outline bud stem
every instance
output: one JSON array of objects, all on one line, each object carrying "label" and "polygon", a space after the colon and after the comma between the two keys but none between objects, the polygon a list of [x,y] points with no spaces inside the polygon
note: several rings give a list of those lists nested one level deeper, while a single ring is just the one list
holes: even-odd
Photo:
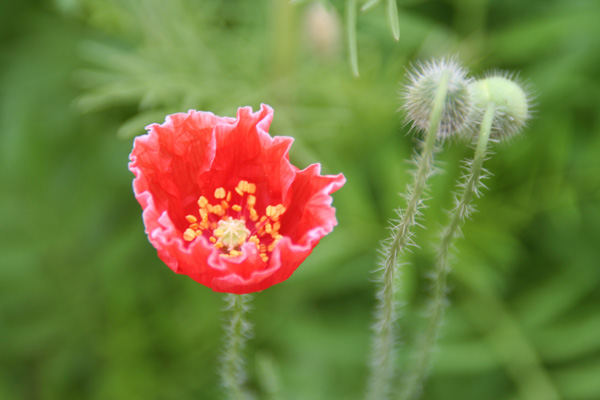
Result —
[{"label": "bud stem", "polygon": [[249,310],[249,304],[252,298],[252,295],[245,295],[227,294],[225,298],[227,305],[226,311],[229,312],[229,317],[224,323],[225,341],[222,362],[222,366],[220,370],[221,381],[226,393],[227,398],[233,400],[249,400],[253,397],[245,390],[244,385],[247,377],[245,369],[245,358],[243,352],[247,340],[252,328],[252,324],[245,319],[245,315]]},{"label": "bud stem", "polygon": [[494,103],[489,102],[483,118],[473,160],[470,164],[471,168],[465,177],[466,181],[463,185],[463,190],[452,213],[448,226],[444,229],[437,256],[433,278],[432,296],[428,306],[429,320],[426,326],[418,337],[418,343],[412,363],[407,370],[408,372],[400,399],[405,400],[414,400],[420,396],[423,384],[429,371],[434,347],[442,324],[446,305],[447,283],[447,275],[450,269],[449,260],[450,249],[459,233],[464,222],[472,211],[471,203],[477,195],[483,170],[482,166],[487,154],[487,149],[496,107]]},{"label": "bud stem", "polygon": [[427,185],[427,180],[434,172],[434,155],[436,148],[436,140],[440,123],[442,119],[450,75],[450,71],[444,71],[437,90],[429,122],[428,130],[421,154],[415,157],[417,168],[412,186],[407,186],[407,206],[403,213],[400,211],[401,218],[394,230],[388,246],[384,250],[382,283],[377,295],[378,300],[376,318],[373,329],[372,350],[370,364],[371,368],[367,392],[367,400],[382,400],[388,398],[394,373],[395,351],[395,332],[394,322],[397,317],[397,313],[395,301],[395,287],[399,284],[401,275],[397,273],[398,256],[403,253],[406,246],[412,244],[412,232],[419,209],[423,204],[422,197]]}]

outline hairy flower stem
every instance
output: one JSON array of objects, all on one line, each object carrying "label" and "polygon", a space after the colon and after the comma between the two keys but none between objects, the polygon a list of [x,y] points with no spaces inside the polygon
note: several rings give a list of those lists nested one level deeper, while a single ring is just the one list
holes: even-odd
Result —
[{"label": "hairy flower stem", "polygon": [[371,368],[367,391],[367,400],[381,400],[389,398],[392,379],[394,375],[395,349],[395,334],[394,323],[397,317],[397,313],[395,301],[395,287],[399,284],[400,276],[397,272],[398,256],[402,254],[407,245],[412,245],[413,228],[423,202],[422,197],[427,185],[427,180],[432,174],[434,170],[434,157],[437,135],[444,109],[450,73],[446,70],[442,76],[435,97],[434,104],[430,117],[428,130],[421,154],[415,158],[417,165],[413,184],[407,188],[407,206],[404,212],[399,211],[400,221],[394,228],[393,235],[385,247],[382,268],[383,273],[381,286],[377,294],[377,305],[376,320],[373,328],[372,351],[370,363]]},{"label": "hairy flower stem", "polygon": [[443,233],[436,260],[435,269],[433,275],[432,297],[428,307],[429,319],[423,332],[418,338],[419,343],[416,348],[415,357],[408,369],[406,378],[400,399],[405,400],[413,400],[418,398],[421,394],[423,383],[429,371],[434,348],[443,320],[446,302],[447,286],[447,276],[450,269],[449,260],[450,251],[456,238],[461,233],[461,227],[465,220],[472,213],[472,201],[477,195],[483,171],[483,163],[486,157],[488,144],[495,112],[495,106],[492,101],[487,107],[482,121],[474,158],[469,164],[470,168],[465,177],[465,182],[460,185],[463,189],[452,213],[450,221]]},{"label": "hairy flower stem", "polygon": [[225,338],[222,366],[220,371],[221,381],[226,393],[227,399],[232,400],[248,400],[253,398],[246,390],[244,386],[246,380],[245,363],[243,352],[246,342],[251,333],[252,325],[245,319],[245,315],[249,310],[249,304],[252,298],[252,295],[245,295],[227,294],[225,298],[227,305],[226,311],[229,313],[229,317],[225,322],[224,326]]}]

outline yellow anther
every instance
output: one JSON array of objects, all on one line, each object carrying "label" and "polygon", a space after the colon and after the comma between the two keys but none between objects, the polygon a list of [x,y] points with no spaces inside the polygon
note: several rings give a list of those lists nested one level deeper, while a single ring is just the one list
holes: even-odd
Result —
[{"label": "yellow anther", "polygon": [[248,240],[250,242],[254,243],[258,246],[260,245],[260,241],[256,235],[252,235]]},{"label": "yellow anther", "polygon": [[266,254],[262,253],[260,255],[261,259],[263,262],[267,262],[268,260],[268,256]]},{"label": "yellow anther", "polygon": [[214,193],[214,197],[217,199],[224,199],[226,195],[225,189],[221,187],[220,187],[216,189]]},{"label": "yellow anther", "polygon": [[197,218],[195,216],[191,215],[188,215],[185,217],[186,219],[189,223],[193,223],[197,222]]},{"label": "yellow anther", "polygon": [[201,196],[198,201],[198,206],[201,208],[203,208],[209,203],[207,198],[205,196]]},{"label": "yellow anther", "polygon": [[195,230],[197,230],[199,227],[198,223],[192,223],[189,228]]},{"label": "yellow anther", "polygon": [[245,195],[244,194],[244,192],[238,187],[235,188],[236,193],[237,193],[241,196]]},{"label": "yellow anther", "polygon": [[256,184],[252,183],[248,183],[247,190],[248,193],[253,194],[256,192]]},{"label": "yellow anther", "polygon": [[208,217],[208,213],[207,210],[203,209],[200,209],[199,212],[200,215],[202,220],[205,221],[206,221]]},{"label": "yellow anther", "polygon": [[247,199],[247,204],[250,206],[254,206],[256,203],[256,197],[253,195],[249,195]]},{"label": "yellow anther", "polygon": [[277,232],[280,228],[281,225],[279,221],[275,222],[274,221],[273,227],[273,231]]},{"label": "yellow anther", "polygon": [[219,237],[219,238],[224,235],[224,230],[220,228],[218,228],[213,231],[214,236]]},{"label": "yellow anther", "polygon": [[270,234],[272,230],[272,225],[269,223],[268,222],[265,226],[265,232]]},{"label": "yellow anther", "polygon": [[258,214],[254,208],[250,208],[249,210],[250,214],[250,218],[253,222],[254,221],[258,220]]},{"label": "yellow anther", "polygon": [[216,242],[214,245],[215,248],[220,249],[224,247],[222,246],[224,246],[222,242]]},{"label": "yellow anther", "polygon": [[216,243],[217,240],[216,239],[214,236],[211,236],[209,239],[210,242],[212,243]]},{"label": "yellow anther", "polygon": [[267,217],[271,217],[273,216],[275,212],[275,208],[273,206],[269,205],[268,205],[265,212]]},{"label": "yellow anther", "polygon": [[242,252],[237,250],[231,250],[229,253],[229,255],[233,257],[238,256],[242,254]]},{"label": "yellow anther", "polygon": [[202,235],[203,234],[202,230],[198,230],[200,229],[196,230],[195,231],[195,236],[198,237]]},{"label": "yellow anther", "polygon": [[282,204],[278,204],[278,205],[273,207],[272,212],[271,218],[276,219],[280,217],[286,210],[284,206]]},{"label": "yellow anther", "polygon": [[241,211],[242,207],[241,206],[236,204],[237,205],[233,205],[232,207],[232,211],[233,210],[237,212]]},{"label": "yellow anther", "polygon": [[226,200],[228,203],[231,199],[231,195],[232,197],[231,191],[229,191],[227,193]]},{"label": "yellow anther", "polygon": [[194,240],[196,236],[194,230],[188,228],[183,234],[183,236],[184,240],[189,241],[190,241]]},{"label": "yellow anther", "polygon": [[[264,222],[265,220],[266,222],[267,218],[266,216],[262,216],[259,221],[255,223],[255,226],[258,230]],[[252,218],[252,215],[251,216]]]}]

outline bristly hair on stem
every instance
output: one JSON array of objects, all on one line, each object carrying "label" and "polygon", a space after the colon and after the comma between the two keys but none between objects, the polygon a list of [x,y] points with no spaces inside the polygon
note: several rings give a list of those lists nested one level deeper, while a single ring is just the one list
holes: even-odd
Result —
[{"label": "bristly hair on stem", "polygon": [[430,369],[433,352],[443,321],[445,309],[447,305],[447,276],[450,270],[450,256],[456,238],[462,235],[462,226],[474,211],[473,201],[481,196],[482,180],[491,175],[482,167],[488,154],[488,143],[497,139],[506,139],[516,134],[525,126],[530,114],[530,105],[531,97],[510,75],[495,73],[483,79],[470,83],[468,88],[472,97],[473,109],[472,115],[473,121],[467,131],[477,140],[473,159],[465,162],[466,172],[458,185],[454,208],[450,213],[448,225],[443,229],[432,276],[432,296],[428,305],[429,319],[418,337],[414,358],[409,366],[400,397],[401,400],[418,400]]},{"label": "bristly hair on stem", "polygon": [[[463,119],[463,112],[472,112],[466,107],[458,111],[447,109],[455,106],[457,97],[468,95],[466,88],[468,82],[458,64],[434,61],[423,66],[417,72],[409,73],[410,83],[406,90],[405,99],[407,103],[404,107],[415,128],[424,130],[426,134],[420,150],[415,152],[413,160],[416,166],[413,176],[413,182],[408,185],[404,195],[407,201],[405,209],[396,211],[400,219],[392,222],[392,236],[382,243],[382,260],[376,273],[380,274],[379,281],[380,286],[376,295],[377,303],[373,333],[369,380],[367,390],[367,400],[387,400],[391,392],[391,382],[395,374],[396,342],[398,336],[395,325],[399,313],[395,298],[396,288],[399,284],[401,277],[398,270],[398,259],[408,247],[415,246],[413,230],[424,206],[424,197],[427,187],[427,181],[436,171],[434,164],[434,156],[438,149],[436,142],[451,134],[455,125],[448,121],[449,116],[459,115]],[[460,104],[470,100],[460,98]],[[416,122],[415,117],[423,119]]]},{"label": "bristly hair on stem", "polygon": [[226,307],[224,311],[228,314],[228,319],[224,321],[224,331],[225,335],[224,348],[222,355],[220,373],[221,383],[229,400],[251,400],[255,397],[244,387],[247,379],[246,366],[246,360],[244,355],[244,351],[247,340],[251,338],[252,332],[252,324],[246,319],[246,315],[250,310],[250,303],[252,299],[252,295],[225,294]]},{"label": "bristly hair on stem", "polygon": [[490,174],[482,167],[488,154],[488,143],[497,139],[507,139],[519,132],[525,125],[530,114],[530,96],[509,75],[495,74],[469,84],[475,108],[474,115],[482,115],[473,126],[479,126],[479,132],[472,131],[472,135],[478,140],[473,159],[465,162],[466,172],[458,185],[458,192],[455,196],[455,207],[450,213],[448,225],[443,229],[432,277],[432,296],[428,305],[429,320],[419,336],[415,352],[404,383],[401,400],[418,400],[430,369],[433,352],[444,318],[444,314],[447,303],[447,279],[450,268],[450,254],[456,238],[462,235],[462,226],[474,211],[473,201],[481,195],[480,189],[484,186],[482,181]]},{"label": "bristly hair on stem", "polygon": [[443,229],[435,264],[434,270],[431,276],[432,286],[432,296],[427,306],[428,320],[425,326],[418,336],[413,359],[408,368],[402,389],[400,400],[413,400],[418,399],[422,391],[423,383],[428,375],[435,346],[443,321],[444,312],[447,305],[447,278],[450,268],[450,253],[456,238],[461,235],[461,227],[474,210],[472,202],[476,198],[480,196],[480,188],[484,186],[481,182],[489,173],[483,169],[483,163],[487,156],[487,149],[496,108],[493,102],[487,107],[482,121],[475,154],[472,160],[465,162],[466,171],[458,185],[458,189],[455,195],[455,207],[450,213],[448,225]]},{"label": "bristly hair on stem", "polygon": [[424,206],[423,197],[427,189],[427,180],[436,173],[434,165],[434,154],[438,149],[433,141],[420,155],[416,150],[412,160],[415,165],[413,172],[413,183],[408,185],[405,192],[402,196],[407,200],[407,208],[395,210],[399,218],[391,221],[392,236],[382,243],[381,258],[377,271],[379,287],[376,295],[377,305],[373,330],[372,352],[370,364],[371,370],[367,398],[371,400],[385,399],[389,397],[391,386],[391,381],[394,375],[394,365],[396,357],[396,343],[398,338],[395,327],[395,323],[399,315],[398,311],[399,307],[395,298],[401,276],[398,270],[398,258],[408,247],[415,247],[413,229],[421,215],[421,210]]}]

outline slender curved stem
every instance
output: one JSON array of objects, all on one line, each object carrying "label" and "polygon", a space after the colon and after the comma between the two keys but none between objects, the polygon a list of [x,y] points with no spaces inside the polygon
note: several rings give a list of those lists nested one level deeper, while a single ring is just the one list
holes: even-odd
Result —
[{"label": "slender curved stem", "polygon": [[348,46],[348,50],[349,60],[353,75],[359,78],[358,58],[357,51],[357,32],[356,34],[357,26],[357,4],[356,0],[346,0],[346,23]]},{"label": "slender curved stem", "polygon": [[398,41],[400,37],[400,31],[399,24],[398,11],[397,7],[396,0],[388,0],[387,6],[387,10],[388,20],[392,33],[394,40]]},{"label": "slender curved stem", "polygon": [[380,1],[381,0],[369,0],[365,2],[361,8],[361,12],[366,12],[368,11],[377,5]]},{"label": "slender curved stem", "polygon": [[249,304],[252,298],[250,295],[243,295],[227,294],[225,298],[227,305],[226,311],[230,314],[224,325],[225,339],[221,370],[220,371],[221,381],[228,399],[233,400],[248,400],[253,398],[245,388],[244,385],[247,377],[245,369],[245,358],[243,352],[247,340],[251,334],[252,326],[245,317],[249,309]]},{"label": "slender curved stem", "polygon": [[418,338],[415,357],[408,369],[408,373],[399,399],[406,400],[414,400],[420,396],[423,384],[429,371],[434,348],[443,320],[446,303],[447,283],[447,276],[450,269],[449,260],[450,251],[455,239],[460,233],[462,224],[472,211],[472,201],[477,195],[483,170],[483,163],[485,159],[495,111],[495,103],[490,103],[485,112],[482,122],[474,157],[470,165],[470,169],[465,177],[466,181],[460,185],[463,189],[453,211],[448,226],[444,229],[436,260],[433,279],[432,297],[428,307],[429,319],[422,333]]},{"label": "slender curved stem", "polygon": [[397,315],[395,300],[395,287],[399,282],[400,276],[397,272],[398,257],[408,245],[413,245],[412,232],[419,210],[423,203],[422,196],[426,188],[428,178],[434,173],[434,157],[437,135],[444,108],[450,73],[445,71],[439,84],[430,118],[428,130],[421,154],[414,157],[417,166],[412,186],[407,187],[407,206],[403,213],[399,210],[400,222],[394,227],[392,237],[387,241],[382,262],[382,279],[381,286],[377,294],[378,303],[375,323],[373,327],[372,353],[370,363],[371,368],[367,391],[367,400],[379,400],[388,398],[391,386],[391,380],[394,375],[395,347],[395,339],[396,335],[394,325]]}]

